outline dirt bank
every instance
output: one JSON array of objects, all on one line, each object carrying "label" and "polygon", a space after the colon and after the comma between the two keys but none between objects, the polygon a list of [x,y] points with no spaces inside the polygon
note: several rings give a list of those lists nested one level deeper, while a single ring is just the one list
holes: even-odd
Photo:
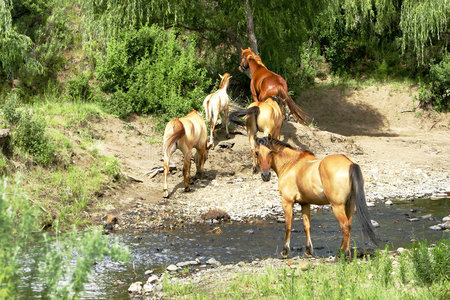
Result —
[{"label": "dirt bank", "polygon": [[[282,140],[310,150],[320,158],[331,153],[344,153],[361,166],[365,177],[367,200],[380,202],[393,198],[409,198],[421,196],[442,196],[450,192],[449,170],[450,166],[450,115],[414,111],[414,87],[380,85],[356,89],[326,88],[304,92],[296,101],[314,118],[314,127],[307,127],[291,122],[285,122],[282,129]],[[162,199],[162,173],[150,178],[149,172],[153,167],[162,166],[161,137],[153,132],[151,119],[139,117],[129,121],[132,126],[111,117],[97,124],[97,130],[101,131],[104,138],[98,146],[103,154],[117,157],[130,180],[123,184],[123,188],[109,191],[102,196],[112,204],[93,213],[93,219],[100,219],[105,212],[117,215],[121,226],[142,229],[157,227],[161,225],[172,226],[200,221],[202,214],[212,208],[222,209],[230,215],[232,220],[239,221],[255,217],[274,218],[281,213],[281,205],[276,176],[266,183],[262,181],[259,174],[253,174],[247,135],[235,134],[226,140],[223,131],[219,129],[217,142],[225,140],[234,144],[232,148],[217,147],[210,152],[205,167],[206,173],[204,178],[195,180],[191,193],[184,193],[181,170],[181,151],[176,151],[172,162],[178,169],[169,176],[170,199]],[[243,128],[237,127],[236,131],[245,132]],[[195,174],[194,163],[190,173]],[[170,224],[163,222],[170,219]]]}]

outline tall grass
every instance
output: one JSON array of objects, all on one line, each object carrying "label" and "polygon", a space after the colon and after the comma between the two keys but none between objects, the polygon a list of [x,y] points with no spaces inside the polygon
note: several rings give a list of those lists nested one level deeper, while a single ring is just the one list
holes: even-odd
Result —
[{"label": "tall grass", "polygon": [[405,251],[400,255],[392,255],[387,248],[383,251],[377,252],[375,256],[349,261],[341,260],[335,263],[328,263],[323,261],[303,272],[298,268],[268,266],[263,270],[255,270],[242,273],[236,272],[230,279],[223,282],[214,282],[214,288],[194,286],[190,283],[184,288],[178,284],[172,284],[168,279],[164,284],[164,289],[169,298],[176,297],[192,299],[445,299],[448,295],[449,280],[448,275],[450,257],[449,250],[450,243],[448,239],[444,239],[430,250],[425,242],[414,245],[409,251]]}]

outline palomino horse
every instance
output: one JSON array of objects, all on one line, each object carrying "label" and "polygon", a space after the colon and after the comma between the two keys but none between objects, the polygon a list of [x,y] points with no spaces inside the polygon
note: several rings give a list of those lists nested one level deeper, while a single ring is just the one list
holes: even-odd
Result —
[{"label": "palomino horse", "polygon": [[197,111],[193,110],[184,117],[172,119],[165,127],[163,148],[164,158],[164,198],[169,198],[167,178],[169,170],[169,161],[171,156],[175,151],[176,149],[180,149],[184,155],[184,160],[183,171],[185,191],[189,191],[190,174],[191,152],[193,148],[197,149],[194,159],[199,174],[203,171],[203,167],[206,160],[209,147],[207,145],[207,131],[205,122],[202,116]]},{"label": "palomino horse", "polygon": [[203,105],[205,112],[206,116],[206,120],[210,122],[210,140],[209,144],[214,145],[213,137],[215,126],[218,120],[220,114],[222,113],[222,120],[225,124],[227,136],[228,139],[229,133],[228,126],[229,122],[228,118],[229,106],[229,98],[227,93],[227,89],[229,85],[230,78],[232,77],[229,73],[225,73],[223,76],[219,74],[221,81],[219,88],[216,92],[208,95],[204,100]]},{"label": "palomino horse", "polygon": [[293,209],[294,202],[301,203],[303,222],[306,238],[306,255],[311,255],[313,251],[310,234],[310,204],[321,205],[331,204],[333,212],[340,224],[343,236],[342,242],[340,247],[346,256],[350,256],[350,234],[352,226],[352,217],[356,209],[356,214],[362,225],[363,234],[371,239],[376,245],[377,241],[370,219],[365,199],[363,183],[363,178],[360,167],[344,155],[331,155],[319,160],[311,152],[292,149],[290,145],[280,141],[261,138],[256,141],[256,150],[261,171],[261,176],[264,181],[269,181],[271,176],[270,169],[274,170],[278,177],[279,190],[282,197],[282,205],[285,216],[285,241],[281,256],[286,258],[290,250],[290,238]]},{"label": "palomino horse", "polygon": [[245,116],[246,116],[246,124],[253,163],[253,171],[257,173],[257,162],[255,152],[255,138],[258,131],[263,132],[264,136],[270,136],[275,138],[279,138],[283,120],[282,108],[283,104],[282,100],[278,97],[270,97],[263,102],[254,102],[249,105],[247,109],[242,109],[231,112],[230,119],[234,124],[245,125],[239,118]]},{"label": "palomino horse", "polygon": [[286,102],[291,112],[300,123],[309,124],[309,118],[302,110],[292,99],[288,93],[287,84],[283,77],[267,69],[261,60],[261,58],[254,53],[251,48],[245,49],[245,50],[241,48],[241,61],[239,69],[242,72],[250,68],[251,77],[250,88],[255,102],[261,102],[272,96],[278,96]]}]

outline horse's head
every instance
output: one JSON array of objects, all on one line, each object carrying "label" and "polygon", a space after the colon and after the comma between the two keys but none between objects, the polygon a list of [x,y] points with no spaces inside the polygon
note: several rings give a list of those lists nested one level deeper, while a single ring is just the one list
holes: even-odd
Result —
[{"label": "horse's head", "polygon": [[220,75],[219,73],[219,75],[221,79],[221,83],[220,84],[219,89],[223,87],[224,86],[228,86],[230,80],[232,76],[228,73],[223,74],[225,75]]},{"label": "horse's head", "polygon": [[272,156],[273,152],[270,145],[270,137],[268,138],[256,138],[255,149],[255,153],[257,157],[257,161],[261,171],[261,176],[264,182],[265,181],[269,181],[271,176],[271,172],[270,171],[272,163]]},{"label": "horse's head", "polygon": [[241,62],[239,68],[240,72],[244,72],[248,69],[249,65],[248,58],[249,55],[253,55],[255,54],[250,47],[246,49],[242,49],[241,47]]}]

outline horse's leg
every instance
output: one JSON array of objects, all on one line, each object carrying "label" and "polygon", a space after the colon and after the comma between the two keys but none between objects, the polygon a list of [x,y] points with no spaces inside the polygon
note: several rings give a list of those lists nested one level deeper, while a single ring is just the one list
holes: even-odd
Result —
[{"label": "horse's leg", "polygon": [[287,258],[288,255],[290,251],[290,238],[292,223],[292,218],[294,201],[283,197],[282,201],[282,205],[285,217],[285,241],[282,252],[280,254],[283,258]]},{"label": "horse's leg", "polygon": [[228,104],[224,110],[223,115],[224,113],[224,118],[223,122],[225,122],[226,132],[226,138],[228,139],[230,138],[228,126],[229,126],[229,119],[228,117],[229,113],[229,109]]},{"label": "horse's leg", "polygon": [[253,116],[252,116],[247,119],[246,123],[247,129],[247,133],[249,138],[249,142],[251,150],[253,168],[253,172],[254,174],[258,172],[257,164],[257,160],[255,150],[255,138],[257,131],[255,122]]},{"label": "horse's leg", "polygon": [[188,149],[187,147],[183,148],[182,147],[182,151],[184,155],[183,173],[185,190],[186,192],[190,191],[189,183],[190,181],[190,171],[191,157],[191,153],[192,149]]},{"label": "horse's leg", "polygon": [[350,256],[350,234],[352,225],[351,224],[348,219],[346,214],[344,205],[332,205],[333,212],[335,215],[340,224],[341,229],[343,236],[343,237],[340,248],[341,249],[343,250],[345,256],[348,257]]},{"label": "horse's leg", "polygon": [[214,131],[217,120],[217,118],[218,117],[214,116],[214,112],[213,115],[211,119],[210,126],[210,146],[211,144],[213,149],[214,147]]},{"label": "horse's leg", "polygon": [[304,204],[306,205],[302,205],[302,215],[304,228],[306,239],[306,246],[305,255],[309,257],[311,257],[313,253],[313,246],[311,241],[310,230],[310,204]]},{"label": "horse's leg", "polygon": [[259,102],[257,93],[256,92],[255,84],[252,78],[250,85],[251,90],[254,102]]},{"label": "horse's leg", "polygon": [[164,153],[164,179],[163,196],[164,198],[168,198],[169,197],[168,188],[168,180],[169,166],[170,154]]}]

